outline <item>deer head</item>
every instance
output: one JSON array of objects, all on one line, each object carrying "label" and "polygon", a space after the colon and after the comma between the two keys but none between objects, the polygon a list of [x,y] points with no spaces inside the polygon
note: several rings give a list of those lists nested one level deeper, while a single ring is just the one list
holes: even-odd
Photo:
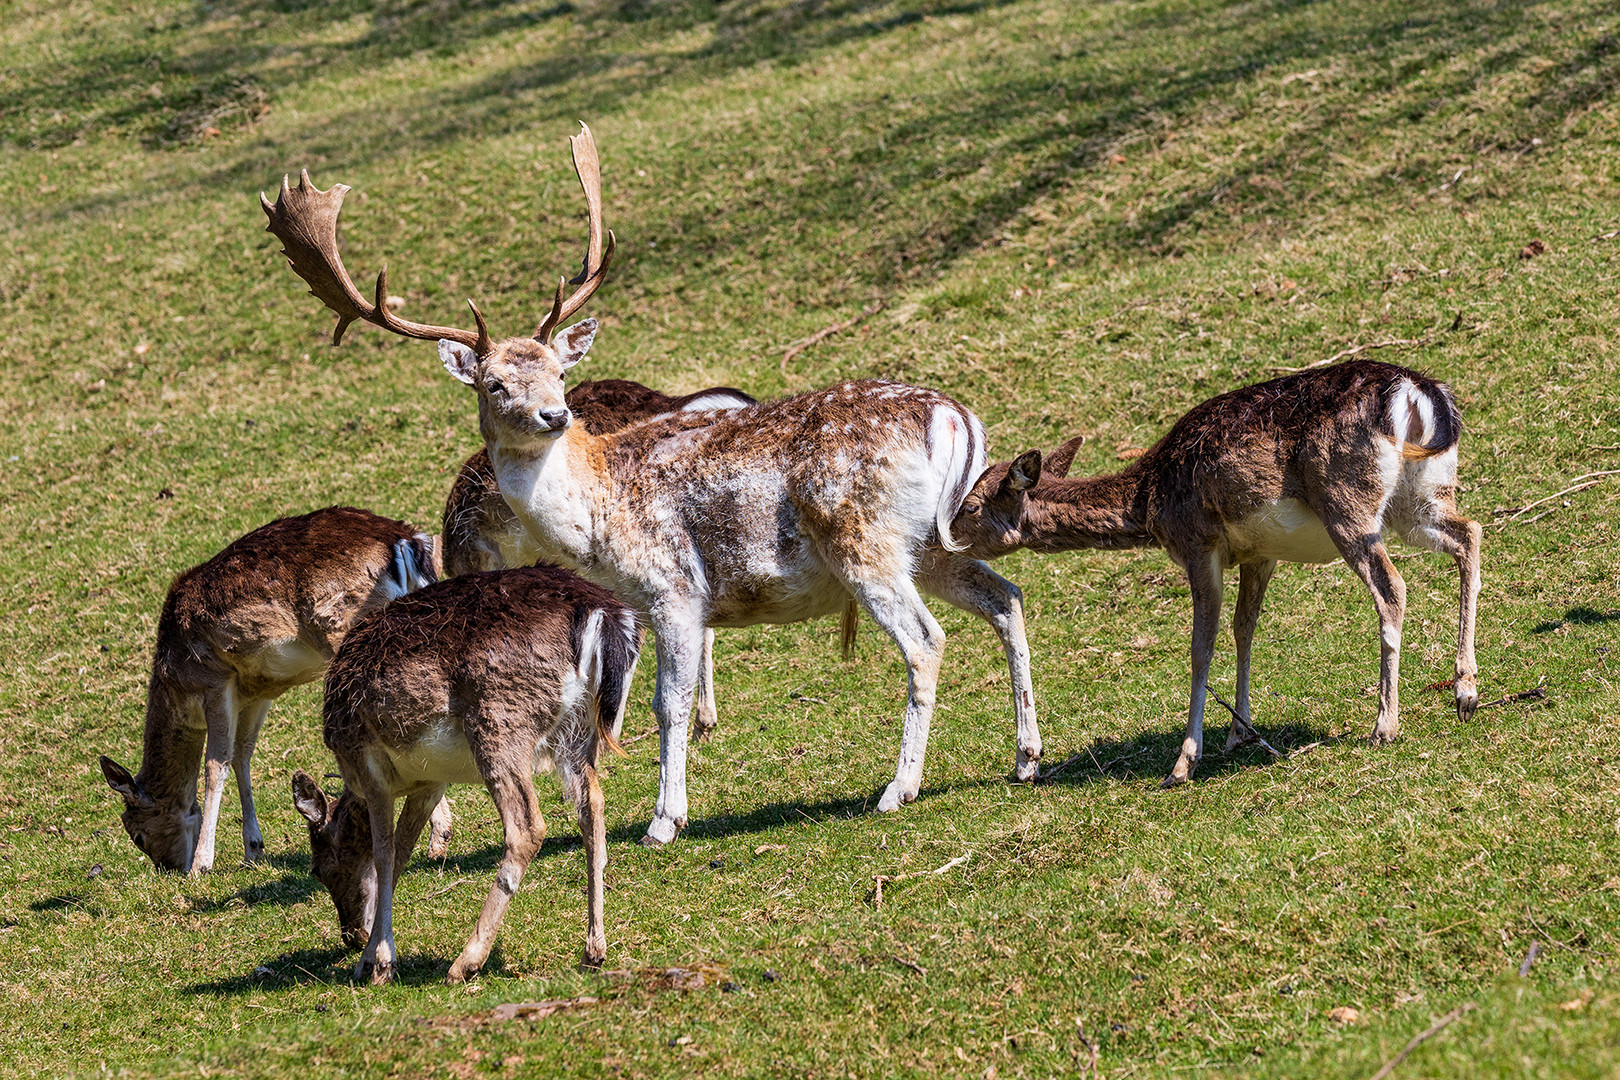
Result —
[{"label": "deer head", "polygon": [[[315,187],[305,170],[296,189],[285,178],[275,205],[261,193],[261,204],[293,270],[310,285],[310,291],[338,315],[332,343],[338,344],[349,324],[360,319],[405,337],[438,341],[441,360],[451,375],[479,392],[480,426],[487,441],[516,448],[546,442],[568,428],[573,418],[564,399],[563,374],[588,352],[599,324],[589,318],[559,331],[558,327],[582,308],[604,280],[616,244],[612,231],[603,232],[599,159],[591,130],[582,123],[580,134],[570,137],[573,160],[587,203],[590,230],[583,271],[568,284],[559,279],[553,304],[532,337],[493,341],[477,305],[469,301],[477,331],[410,322],[392,314],[387,305],[387,269],[378,273],[374,302],[365,300],[348,275],[338,254],[337,221],[347,186],[338,184],[323,192]],[[578,286],[565,299],[565,284]]]},{"label": "deer head", "polygon": [[1057,480],[1066,477],[1076,452],[1086,439],[1083,435],[1058,446],[1044,461],[1040,450],[1031,450],[1010,462],[994,463],[983,472],[965,498],[951,527],[952,535],[966,545],[966,552],[975,558],[992,559],[1009,553],[1023,545],[1029,494],[1045,474]]},{"label": "deer head", "polygon": [[343,942],[349,948],[363,948],[368,941],[376,904],[376,868],[372,850],[372,836],[368,807],[346,791],[337,800],[330,800],[311,776],[302,770],[296,770],[291,781],[295,807],[308,824],[311,846],[311,873],[327,888],[337,908]]},{"label": "deer head", "polygon": [[136,846],[160,868],[182,872],[190,870],[201,825],[201,812],[192,788],[188,802],[185,798],[161,804],[147,793],[128,770],[108,757],[102,756],[99,762],[109,787],[124,798],[125,807],[120,817],[124,827]]}]

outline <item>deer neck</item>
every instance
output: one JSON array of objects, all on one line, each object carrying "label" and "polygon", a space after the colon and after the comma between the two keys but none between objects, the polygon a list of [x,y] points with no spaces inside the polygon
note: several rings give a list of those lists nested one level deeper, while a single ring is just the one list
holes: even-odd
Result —
[{"label": "deer neck", "polygon": [[140,789],[161,805],[195,804],[197,800],[197,782],[205,747],[206,729],[201,716],[201,703],[193,695],[181,694],[155,671],[150,684],[141,763],[135,779]]},{"label": "deer neck", "polygon": [[1143,524],[1143,472],[1130,468],[1119,473],[1087,478],[1043,481],[1034,488],[1026,506],[1024,528],[1025,546],[1037,552],[1052,553],[1081,549],[1144,547],[1156,543]]},{"label": "deer neck", "polygon": [[486,444],[501,493],[524,527],[540,558],[577,568],[592,563],[598,539],[596,526],[608,490],[608,479],[602,447],[603,440],[589,434],[576,422],[555,438],[530,446],[508,447],[489,440]]}]

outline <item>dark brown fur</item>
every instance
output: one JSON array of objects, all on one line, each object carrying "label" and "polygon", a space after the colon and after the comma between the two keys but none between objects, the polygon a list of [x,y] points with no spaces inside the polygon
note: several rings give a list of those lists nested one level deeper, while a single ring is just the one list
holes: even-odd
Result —
[{"label": "dark brown fur", "polygon": [[[1091,548],[1161,546],[1187,571],[1194,598],[1194,684],[1187,743],[1168,784],[1188,779],[1200,753],[1204,686],[1220,609],[1220,567],[1239,566],[1240,588],[1234,624],[1239,656],[1238,713],[1248,721],[1248,651],[1266,585],[1278,559],[1321,561],[1310,546],[1309,522],[1297,517],[1297,506],[1314,516],[1335,551],[1369,585],[1383,625],[1385,640],[1380,710],[1373,741],[1389,741],[1398,732],[1398,644],[1405,589],[1385,550],[1382,533],[1389,526],[1415,544],[1454,555],[1461,580],[1456,696],[1459,714],[1467,717],[1477,702],[1472,642],[1474,601],[1478,586],[1479,526],[1455,513],[1455,456],[1463,425],[1449,388],[1414,371],[1374,361],[1351,361],[1231,391],[1193,408],[1136,461],[1116,474],[1073,480],[1044,478],[1038,452],[988,468],[964,503],[952,529],[980,557],[996,557],[1021,546],[1046,553]],[[1228,745],[1235,745],[1241,725],[1235,724]]]},{"label": "dark brown fur", "polygon": [[[605,945],[601,927],[601,872],[605,859],[600,792],[595,773],[599,745],[612,747],[641,635],[633,614],[607,591],[553,566],[458,576],[402,599],[353,628],[327,674],[323,732],[347,784],[345,794],[331,806],[308,779],[295,782],[295,798],[311,827],[314,871],[333,894],[347,943],[367,942],[359,967],[384,982],[392,975],[392,891],[432,807],[448,783],[483,778],[505,825],[506,854],[478,927],[449,977],[457,983],[483,964],[505,908],[545,832],[532,783],[538,755],[553,758],[579,811],[591,880],[586,960],[600,963]],[[393,806],[400,796],[407,800],[396,827]],[[376,900],[368,904],[367,881],[375,883]]]},{"label": "dark brown fur", "polygon": [[[349,507],[334,507],[272,522],[236,540],[206,562],[179,575],[170,588],[161,613],[149,687],[141,768],[134,776],[107,757],[101,760],[108,784],[125,798],[124,824],[132,839],[162,869],[211,869],[219,793],[226,771],[234,765],[243,802],[245,843],[250,860],[262,853],[250,795],[249,762],[265,707],[288,688],[318,678],[354,619],[381,606],[391,596],[396,545],[408,545],[422,574],[433,576],[432,545],[408,524]],[[197,807],[197,780],[206,745],[211,803],[206,814]]]}]

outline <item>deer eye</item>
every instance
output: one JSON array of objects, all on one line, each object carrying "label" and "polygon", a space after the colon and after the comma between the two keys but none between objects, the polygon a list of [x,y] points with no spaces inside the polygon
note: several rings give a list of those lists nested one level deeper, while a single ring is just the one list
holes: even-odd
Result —
[{"label": "deer eye", "polygon": [[133,840],[138,849],[145,851],[146,845],[144,834],[137,833],[133,838]]},{"label": "deer eye", "polygon": [[506,389],[503,383],[497,379],[490,379],[486,384],[486,388],[491,395],[505,396]]}]

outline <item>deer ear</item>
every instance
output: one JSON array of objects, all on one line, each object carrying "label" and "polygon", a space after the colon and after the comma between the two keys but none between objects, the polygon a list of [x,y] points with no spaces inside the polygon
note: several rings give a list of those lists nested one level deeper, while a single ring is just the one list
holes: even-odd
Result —
[{"label": "deer ear", "polygon": [[459,381],[469,385],[475,384],[477,357],[472,349],[462,344],[441,338],[438,343],[440,358],[448,372]]},{"label": "deer ear", "polygon": [[1030,450],[1015,460],[1010,466],[1004,483],[1007,490],[1014,493],[1026,491],[1034,486],[1039,480],[1042,470],[1042,456],[1040,450]]},{"label": "deer ear", "polygon": [[587,318],[557,333],[551,343],[565,371],[584,358],[591,346],[598,328],[598,322],[593,318]]},{"label": "deer ear", "polygon": [[1060,445],[1046,458],[1043,472],[1055,478],[1066,478],[1071,467],[1076,453],[1086,442],[1086,436],[1080,435]]},{"label": "deer ear", "polygon": [[104,776],[110,788],[122,796],[130,806],[151,806],[153,801],[140,788],[134,778],[125,768],[106,756],[101,756],[100,763]]},{"label": "deer ear", "polygon": [[326,824],[328,813],[328,802],[325,794],[311,776],[300,769],[295,771],[292,778],[292,788],[295,807],[312,827],[321,828]]}]

